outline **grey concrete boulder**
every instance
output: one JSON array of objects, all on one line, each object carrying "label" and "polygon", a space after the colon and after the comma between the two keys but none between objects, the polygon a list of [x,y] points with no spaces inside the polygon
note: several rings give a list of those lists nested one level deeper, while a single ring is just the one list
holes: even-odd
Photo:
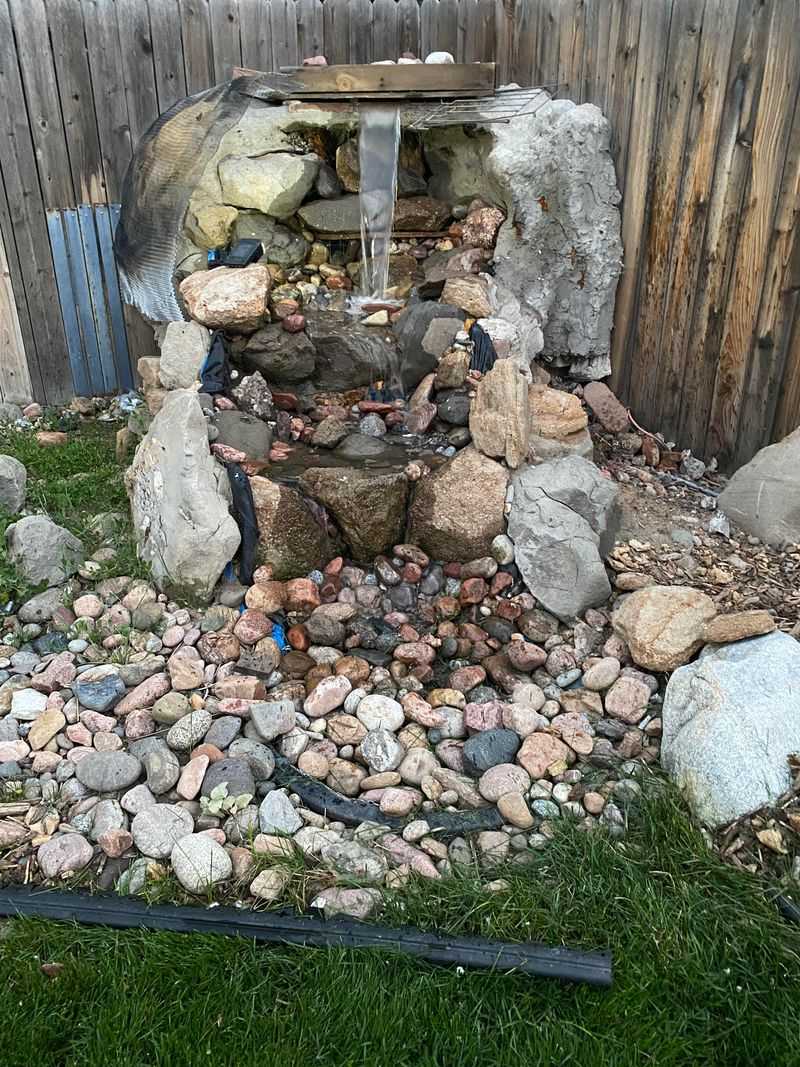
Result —
[{"label": "grey concrete boulder", "polygon": [[603,477],[594,465],[578,456],[571,456],[535,466],[521,468],[512,475],[513,497],[507,530],[515,545],[515,561],[529,590],[548,611],[565,621],[573,619],[588,607],[599,605],[609,598],[611,590],[602,560],[612,546],[619,521],[618,492],[615,482]]},{"label": "grey concrete boulder", "polygon": [[14,457],[3,455],[0,458],[0,511],[10,515],[18,513],[24,505],[26,492],[27,474],[25,466]]},{"label": "grey concrete boulder", "polygon": [[772,545],[800,542],[800,427],[780,442],[761,449],[752,460],[735,473],[718,499],[719,507],[727,516],[748,533]]},{"label": "grey concrete boulder", "polygon": [[58,585],[74,574],[85,556],[83,544],[74,535],[42,514],[24,517],[6,529],[6,543],[9,561],[14,565],[23,578],[34,585],[46,583],[51,586]]},{"label": "grey concrete boulder", "polygon": [[785,633],[777,632],[729,645],[706,648],[698,660],[675,671],[669,681],[663,705],[663,734],[661,754],[662,764],[683,791],[697,818],[709,826],[718,826],[775,801],[791,784],[788,756],[800,752],[800,643]]},{"label": "grey concrete boulder", "polygon": [[161,589],[169,589],[175,596],[194,601],[208,601],[223,569],[239,547],[240,533],[228,509],[229,489],[223,468],[215,462],[210,452],[205,419],[196,394],[189,390],[177,390],[169,394],[137,451],[125,478],[131,502],[132,515],[140,554],[151,566],[154,579]]},{"label": "grey concrete boulder", "polygon": [[622,254],[618,190],[610,151],[610,125],[596,106],[552,99],[543,91],[535,109],[509,124],[495,124],[468,135],[459,126],[429,131],[426,137],[426,157],[433,174],[428,184],[433,195],[452,201],[479,196],[503,207],[505,218],[497,236],[495,280],[499,288],[518,300],[494,312],[517,327],[520,360],[524,361],[541,349],[544,358],[559,366],[569,366],[572,376],[589,379],[604,378],[610,371],[610,342],[616,286],[621,270]]}]

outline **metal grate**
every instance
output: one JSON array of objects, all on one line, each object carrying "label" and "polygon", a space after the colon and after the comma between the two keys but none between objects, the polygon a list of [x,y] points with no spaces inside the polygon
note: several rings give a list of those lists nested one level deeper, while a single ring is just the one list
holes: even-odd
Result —
[{"label": "metal grate", "polygon": [[559,89],[557,84],[524,88],[503,88],[495,90],[494,96],[486,98],[471,98],[442,101],[434,105],[411,107],[409,111],[413,118],[407,127],[415,130],[454,125],[489,123],[508,123],[521,116],[535,114],[551,97],[551,93]]}]

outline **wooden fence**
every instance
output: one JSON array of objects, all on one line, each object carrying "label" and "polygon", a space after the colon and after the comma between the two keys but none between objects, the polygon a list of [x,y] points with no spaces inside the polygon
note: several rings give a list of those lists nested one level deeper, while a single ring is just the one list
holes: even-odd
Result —
[{"label": "wooden fence", "polygon": [[[184,95],[226,79],[234,65],[269,70],[321,52],[332,62],[364,62],[442,48],[461,61],[496,60],[501,81],[558,85],[557,94],[597,104],[609,116],[622,203],[625,268],[618,291],[613,350],[614,384],[642,423],[730,467],[746,460],[763,444],[792,430],[800,420],[800,245],[794,227],[800,201],[800,3],[796,0],[0,0],[0,388],[7,397],[32,392],[40,399],[57,400],[71,394],[72,384],[47,228],[47,211],[117,202],[133,144],[158,114]],[[133,358],[148,351],[153,341],[129,315],[128,336]]]}]

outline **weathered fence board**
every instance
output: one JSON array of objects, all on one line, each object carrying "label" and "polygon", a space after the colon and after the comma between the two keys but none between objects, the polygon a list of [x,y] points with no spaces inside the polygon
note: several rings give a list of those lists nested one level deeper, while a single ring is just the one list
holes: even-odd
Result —
[{"label": "weathered fence board", "polygon": [[[154,119],[178,99],[226,79],[234,65],[266,70],[295,65],[316,52],[339,64],[394,59],[403,52],[451,51],[458,62],[496,62],[499,83],[552,84],[556,95],[598,104],[611,122],[611,147],[621,191],[625,266],[618,292],[612,357],[614,383],[641,422],[705,456],[736,465],[800,422],[800,242],[796,238],[800,194],[800,5],[797,0],[0,0],[0,225],[5,251],[2,299],[15,310],[15,322],[0,338],[4,353],[23,344],[30,384],[8,365],[0,374],[0,392],[21,381],[41,400],[60,400],[73,390],[67,340],[82,312],[62,320],[45,213],[87,204],[113,207],[94,214],[100,270],[108,278],[108,234],[133,144]],[[127,310],[128,342],[133,357],[152,351],[148,334]],[[116,361],[123,323],[111,316],[106,323]],[[130,366],[112,365],[119,384]],[[88,274],[81,299],[92,301]]]}]

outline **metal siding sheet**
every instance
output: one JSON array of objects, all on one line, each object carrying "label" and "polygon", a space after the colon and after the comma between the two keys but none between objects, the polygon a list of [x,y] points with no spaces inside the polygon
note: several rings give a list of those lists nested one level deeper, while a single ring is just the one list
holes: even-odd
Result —
[{"label": "metal siding sheet", "polygon": [[73,288],[69,261],[61,215],[59,211],[48,211],[47,216],[47,224],[56,275],[56,280],[68,349],[73,385],[76,395],[87,395],[90,391],[89,377]]},{"label": "metal siding sheet", "polygon": [[94,223],[94,213],[91,205],[79,205],[78,210],[79,225],[87,270],[89,291],[96,325],[97,339],[103,382],[101,392],[106,393],[114,391],[117,385],[117,378],[111,334],[106,304],[106,299],[99,253],[97,235]]},{"label": "metal siding sheet", "polygon": [[116,227],[116,221],[112,219],[111,212],[115,206],[119,218],[119,205],[112,205],[110,209],[105,205],[96,205],[95,210],[95,219],[105,283],[105,287],[114,345],[114,352],[118,386],[122,391],[134,389],[134,381],[128,348],[123,309],[113,249],[113,231]]},{"label": "metal siding sheet", "polygon": [[73,209],[63,211],[64,226],[66,234],[72,287],[83,339],[83,344],[89,375],[89,394],[104,392],[104,383],[96,332],[96,328],[92,310],[77,211]]}]

